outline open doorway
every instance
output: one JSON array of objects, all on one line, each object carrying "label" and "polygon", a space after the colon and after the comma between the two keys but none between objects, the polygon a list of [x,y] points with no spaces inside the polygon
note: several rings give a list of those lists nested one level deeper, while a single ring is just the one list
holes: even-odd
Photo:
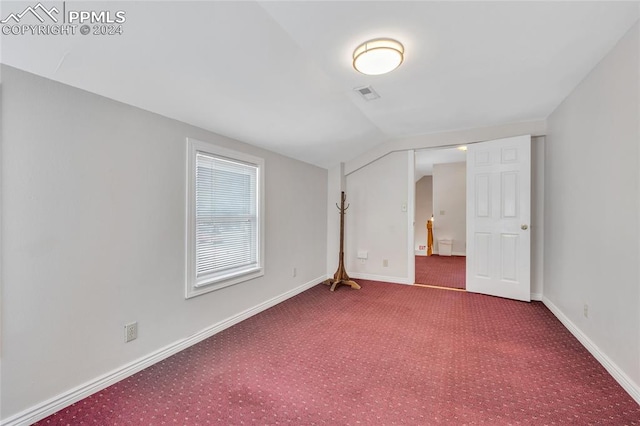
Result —
[{"label": "open doorway", "polygon": [[414,234],[415,284],[460,289],[465,290],[466,264],[466,151],[463,147],[453,148],[420,150],[415,152],[415,221]]}]

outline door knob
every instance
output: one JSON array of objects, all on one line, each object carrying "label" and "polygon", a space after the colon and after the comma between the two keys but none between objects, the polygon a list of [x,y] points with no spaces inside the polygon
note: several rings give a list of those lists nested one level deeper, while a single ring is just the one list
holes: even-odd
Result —
[{"label": "door knob", "polygon": [[526,224],[522,224],[521,227],[522,230],[526,230],[528,229],[528,225]]}]

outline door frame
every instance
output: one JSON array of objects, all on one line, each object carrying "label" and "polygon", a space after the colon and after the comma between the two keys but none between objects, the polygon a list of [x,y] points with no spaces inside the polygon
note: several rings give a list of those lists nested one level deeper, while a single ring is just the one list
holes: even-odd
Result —
[{"label": "door frame", "polygon": [[408,151],[407,165],[408,173],[407,204],[407,230],[408,234],[407,243],[407,247],[409,255],[407,265],[408,276],[407,279],[410,284],[415,284],[415,256],[414,252],[415,236],[415,150],[412,149]]}]

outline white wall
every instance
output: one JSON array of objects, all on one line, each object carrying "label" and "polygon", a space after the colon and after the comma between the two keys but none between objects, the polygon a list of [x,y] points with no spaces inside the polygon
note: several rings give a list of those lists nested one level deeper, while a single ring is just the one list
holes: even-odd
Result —
[{"label": "white wall", "polygon": [[426,246],[427,242],[427,233],[426,224],[434,212],[433,207],[433,176],[424,176],[415,183],[415,218],[414,241],[414,250],[416,254],[426,255],[427,249],[419,250],[420,245]]},{"label": "white wall", "polygon": [[[611,52],[606,56],[549,117],[545,161],[545,201],[544,296],[547,303],[597,349],[618,371],[620,381],[628,380],[627,390],[635,391],[636,400],[640,400],[640,334],[639,207],[639,151],[640,141],[639,118],[639,31],[637,23]],[[588,319],[583,313],[584,304],[588,304]]]},{"label": "white wall", "polygon": [[452,252],[456,255],[466,255],[466,162],[457,162],[459,163],[434,164],[433,171],[433,184],[434,234],[434,249],[437,254],[440,250],[438,240],[444,238],[453,240]]},{"label": "white wall", "polygon": [[[406,283],[410,280],[408,262],[409,203],[408,184],[414,185],[413,177],[409,178],[407,171],[409,155],[414,153],[399,152],[390,154],[353,173],[346,176],[346,184],[347,202],[351,204],[346,216],[346,245],[345,260],[348,274],[355,277],[385,281]],[[356,257],[358,250],[368,250],[368,259],[361,263]],[[388,262],[388,266],[382,266],[385,258]],[[403,205],[407,206],[406,212],[401,209]]]},{"label": "white wall", "polygon": [[[2,68],[2,99],[2,346],[1,411],[3,420],[119,368],[277,296],[323,279],[326,273],[327,243],[327,171],[108,99],[7,67]],[[262,157],[266,159],[266,271],[263,277],[188,300],[184,299],[185,261],[185,217],[186,137],[192,137]],[[123,324],[133,321],[139,322],[139,339],[123,344]],[[297,267],[297,277],[293,278],[292,268]]]}]

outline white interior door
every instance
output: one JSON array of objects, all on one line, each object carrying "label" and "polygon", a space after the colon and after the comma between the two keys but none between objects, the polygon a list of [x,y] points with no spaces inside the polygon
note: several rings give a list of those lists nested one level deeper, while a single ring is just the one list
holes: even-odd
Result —
[{"label": "white interior door", "polygon": [[526,301],[530,301],[530,239],[531,157],[531,137],[527,135],[468,145],[467,158],[467,233],[466,286],[467,291]]}]

